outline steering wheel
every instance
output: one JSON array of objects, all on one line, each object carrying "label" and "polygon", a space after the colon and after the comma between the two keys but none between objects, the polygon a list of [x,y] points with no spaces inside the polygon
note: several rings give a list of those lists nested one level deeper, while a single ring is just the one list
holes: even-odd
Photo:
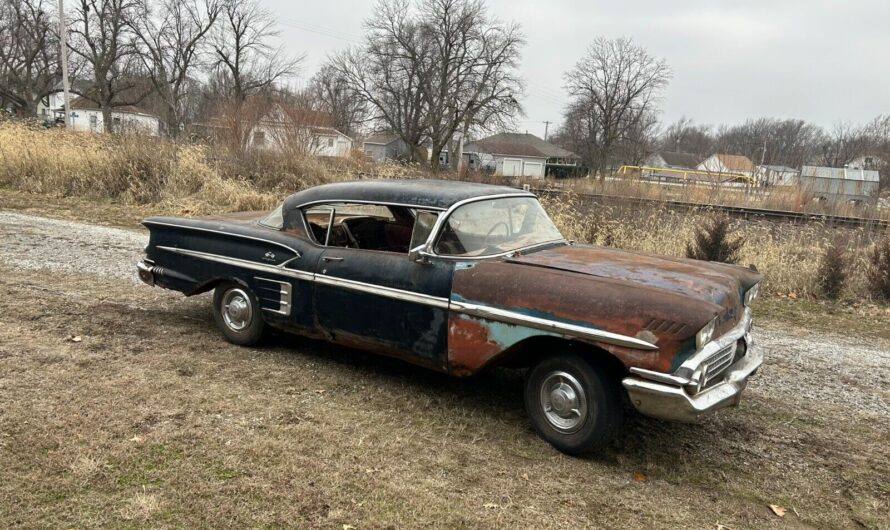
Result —
[{"label": "steering wheel", "polygon": [[483,242],[483,246],[486,247],[490,246],[489,241],[496,230],[501,226],[503,226],[506,232],[504,236],[505,238],[509,236],[510,232],[510,227],[506,222],[502,221],[495,224],[487,233]]}]

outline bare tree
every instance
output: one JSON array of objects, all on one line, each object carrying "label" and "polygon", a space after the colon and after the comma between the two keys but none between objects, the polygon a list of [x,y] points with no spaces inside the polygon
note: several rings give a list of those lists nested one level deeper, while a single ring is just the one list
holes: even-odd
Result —
[{"label": "bare tree", "polygon": [[341,76],[333,65],[326,64],[314,75],[309,84],[308,91],[317,104],[320,110],[329,114],[330,118],[330,126],[349,136],[353,136],[357,133],[360,126],[367,121],[368,109],[365,100],[357,96],[350,88],[346,79]]},{"label": "bare tree", "polygon": [[710,126],[694,124],[691,119],[684,117],[666,128],[662,134],[658,145],[662,151],[687,153],[696,155],[700,160],[714,153],[715,140]]},{"label": "bare tree", "polygon": [[419,14],[415,23],[420,27],[421,37],[428,42],[430,60],[422,65],[421,85],[427,108],[428,132],[431,142],[431,164],[434,169],[438,169],[441,153],[458,131],[466,136],[471,127],[496,122],[503,124],[522,112],[517,99],[523,89],[517,70],[523,38],[517,25],[504,25],[490,18],[482,0],[425,0],[419,4]]},{"label": "bare tree", "polygon": [[35,116],[38,104],[52,93],[61,76],[59,65],[59,42],[49,1],[41,0],[0,0],[0,109],[10,103],[17,107],[20,114],[27,116]]},{"label": "bare tree", "polygon": [[202,54],[207,46],[206,38],[223,7],[219,0],[163,0],[156,12],[152,12],[149,0],[139,0],[131,26],[137,38],[137,48],[138,56],[165,108],[165,121],[168,134],[176,136],[180,131],[188,111],[189,94],[194,87],[193,72],[199,65]]},{"label": "bare tree", "polygon": [[667,85],[671,77],[671,71],[665,61],[653,57],[642,47],[625,38],[611,39],[598,37],[588,49],[586,54],[566,76],[566,88],[572,98],[567,115],[576,116],[585,126],[577,131],[582,135],[579,142],[584,148],[583,153],[591,165],[591,169],[605,179],[605,167],[615,163],[615,148],[620,142],[630,140],[635,133],[641,130],[644,122],[651,119],[662,91]]},{"label": "bare tree", "polygon": [[509,123],[521,110],[518,100],[523,88],[516,69],[523,40],[517,26],[501,24],[489,17],[483,3],[478,0],[384,0],[378,4],[375,16],[367,21],[368,34],[364,45],[341,54],[332,63],[333,67],[346,82],[352,92],[367,102],[373,119],[383,128],[391,130],[413,149],[412,159],[425,159],[421,146],[428,142],[431,148],[430,159],[433,167],[438,168],[440,154],[459,132],[467,134],[471,129]]},{"label": "bare tree", "polygon": [[837,123],[823,141],[819,153],[822,164],[829,167],[842,167],[848,164],[857,157],[865,154],[873,145],[873,139],[867,126],[855,125],[848,122]]},{"label": "bare tree", "polygon": [[416,25],[408,15],[410,5],[408,0],[391,0],[378,4],[376,16],[366,23],[369,29],[365,45],[347,50],[332,58],[331,67],[346,84],[349,91],[368,105],[371,120],[381,129],[385,128],[397,135],[409,147],[408,160],[417,161],[425,158],[421,151],[428,130],[425,100],[422,93],[423,64],[428,61],[430,52]]},{"label": "bare tree", "polygon": [[293,58],[286,55],[281,47],[275,47],[269,42],[280,34],[275,28],[275,20],[271,13],[259,7],[255,0],[224,0],[219,22],[215,27],[211,44],[214,57],[213,67],[223,84],[225,96],[241,101],[271,87],[296,72],[302,57]]},{"label": "bare tree", "polygon": [[97,104],[102,111],[104,132],[113,132],[113,107],[139,104],[151,91],[143,88],[137,78],[138,64],[135,59],[135,50],[131,28],[131,21],[138,7],[137,0],[78,0],[71,29],[73,38],[68,47],[92,76],[89,85],[81,95]]}]

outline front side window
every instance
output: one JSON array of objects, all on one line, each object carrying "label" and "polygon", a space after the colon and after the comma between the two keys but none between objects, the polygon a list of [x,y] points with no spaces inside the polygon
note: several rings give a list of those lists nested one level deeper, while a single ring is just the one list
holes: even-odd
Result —
[{"label": "front side window", "polygon": [[439,255],[448,256],[483,257],[509,252],[531,246],[553,241],[560,241],[564,239],[536,199],[531,197],[517,197],[485,200],[469,203],[456,209],[449,217],[436,242],[434,251]]}]

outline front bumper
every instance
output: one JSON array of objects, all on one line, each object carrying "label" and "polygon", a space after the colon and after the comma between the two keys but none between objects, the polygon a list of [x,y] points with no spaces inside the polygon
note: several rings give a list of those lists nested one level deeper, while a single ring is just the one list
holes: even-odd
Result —
[{"label": "front bumper", "polygon": [[[649,373],[649,377],[631,376],[623,379],[622,383],[629,395],[631,401],[638,411],[645,415],[670,421],[687,422],[694,422],[702,415],[725,407],[739,405],[742,391],[746,388],[748,378],[763,364],[763,354],[756,346],[750,331],[750,314],[746,314],[747,321],[735,331],[738,335],[732,332],[718,340],[727,341],[731,340],[744,341],[746,349],[744,354],[716,378],[717,382],[708,385],[705,389],[693,394],[688,391],[688,385],[680,384],[684,381],[679,377],[665,375],[659,380],[652,380],[655,374]],[[635,373],[642,373],[647,371],[639,370]]]}]

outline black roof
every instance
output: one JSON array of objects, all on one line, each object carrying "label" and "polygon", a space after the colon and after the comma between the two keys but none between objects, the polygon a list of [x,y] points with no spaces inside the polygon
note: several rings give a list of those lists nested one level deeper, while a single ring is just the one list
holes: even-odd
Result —
[{"label": "black roof", "polygon": [[323,202],[336,202],[365,201],[377,203],[402,204],[424,208],[446,209],[458,202],[472,198],[503,194],[522,194],[533,195],[516,188],[458,181],[423,179],[382,179],[332,183],[309,188],[291,195],[284,202],[285,210],[301,207],[310,203]]}]

